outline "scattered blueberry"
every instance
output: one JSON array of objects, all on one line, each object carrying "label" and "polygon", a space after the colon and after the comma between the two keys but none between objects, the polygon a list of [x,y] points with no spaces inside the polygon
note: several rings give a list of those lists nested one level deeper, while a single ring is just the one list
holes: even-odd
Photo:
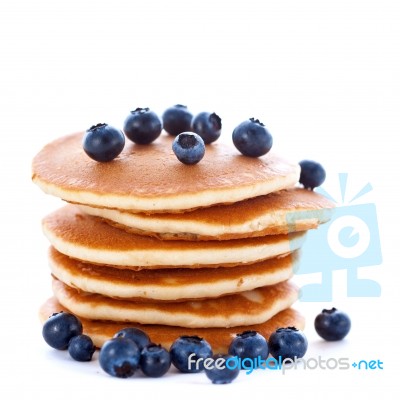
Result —
[{"label": "scattered blueberry", "polygon": [[99,357],[99,361],[100,365],[104,371],[113,376],[121,378],[126,378],[132,376],[138,367],[140,358],[140,351],[136,343],[129,339],[121,337],[115,338],[106,341],[100,350]]},{"label": "scattered blueberry", "polygon": [[193,116],[188,110],[186,106],[178,104],[165,110],[162,116],[163,125],[166,132],[173,136],[175,136],[183,132],[190,131],[191,129],[191,124]]},{"label": "scattered blueberry", "polygon": [[89,336],[81,334],[83,335],[74,336],[70,341],[68,346],[68,350],[70,355],[74,360],[79,361],[90,361],[95,351],[95,347],[92,340]]},{"label": "scattered blueberry", "polygon": [[148,108],[137,108],[133,111],[131,111],[129,116],[125,120],[123,129],[127,137],[132,141],[138,144],[146,145],[152,142],[161,134],[162,128],[162,122],[156,113]]},{"label": "scattered blueberry", "polygon": [[[230,383],[239,376],[240,369],[238,365],[234,363],[230,364],[228,360],[234,358],[233,356],[220,354],[217,354],[212,357],[215,362],[209,367],[205,368],[205,372],[207,377],[211,380],[213,384],[225,384]],[[227,367],[226,363],[227,361],[230,368]]]},{"label": "scattered blueberry", "polygon": [[349,333],[351,326],[351,322],[349,316],[345,313],[336,309],[337,308],[333,308],[329,310],[323,309],[321,313],[317,315],[314,324],[317,334],[327,341],[336,341],[341,340]]},{"label": "scattered blueberry", "polygon": [[107,162],[112,160],[118,156],[123,150],[125,143],[125,137],[121,131],[107,124],[97,124],[87,130],[83,138],[83,148],[87,155],[94,160],[100,162]]},{"label": "scattered blueberry", "polygon": [[204,359],[212,356],[212,351],[211,347],[207,341],[197,336],[181,336],[172,343],[170,350],[171,360],[173,365],[180,371],[186,373],[195,373],[204,370]]},{"label": "scattered blueberry", "polygon": [[205,152],[205,145],[203,140],[200,136],[195,133],[189,132],[183,132],[178,135],[174,140],[172,146],[173,151],[180,162],[190,165],[198,163],[204,156]]},{"label": "scattered blueberry", "polygon": [[277,360],[280,356],[282,360],[287,359],[295,360],[295,357],[299,358],[303,357],[307,350],[308,342],[303,332],[300,331],[294,327],[289,327],[287,328],[279,328],[270,336],[269,341],[269,346],[271,355]]},{"label": "scattered blueberry", "polygon": [[253,359],[259,356],[263,359],[267,359],[269,354],[268,344],[265,338],[260,334],[255,331],[246,331],[242,333],[237,335],[232,341],[230,345],[228,353],[233,356],[236,356],[242,359],[247,358]]},{"label": "scattered blueberry", "polygon": [[164,375],[169,370],[171,363],[171,358],[170,353],[166,349],[159,345],[154,344],[150,344],[143,348],[141,353],[140,364],[141,369],[143,373],[147,376],[152,377],[160,377]]},{"label": "scattered blueberry", "polygon": [[202,112],[196,115],[192,121],[191,127],[193,132],[197,133],[203,140],[205,144],[209,144],[215,141],[220,137],[222,128],[221,119],[216,113]]},{"label": "scattered blueberry", "polygon": [[134,341],[138,347],[141,352],[143,348],[151,343],[151,341],[149,337],[145,332],[140,329],[136,328],[124,328],[116,333],[113,338],[122,337]]},{"label": "scattered blueberry", "polygon": [[257,119],[251,118],[239,124],[233,131],[232,138],[235,146],[243,155],[251,157],[259,157],[268,153],[272,146],[274,140],[263,124]]},{"label": "scattered blueberry", "polygon": [[68,348],[68,345],[71,339],[75,336],[82,334],[82,325],[80,321],[77,317],[70,313],[64,312],[55,313],[47,320],[43,326],[42,330],[42,334],[44,339],[48,345],[56,349],[60,350],[64,350]]},{"label": "scattered blueberry", "polygon": [[299,181],[306,189],[310,189],[312,190],[316,187],[320,186],[324,182],[326,177],[326,173],[322,165],[314,161],[308,160],[304,160],[299,163],[301,168],[301,172]]}]

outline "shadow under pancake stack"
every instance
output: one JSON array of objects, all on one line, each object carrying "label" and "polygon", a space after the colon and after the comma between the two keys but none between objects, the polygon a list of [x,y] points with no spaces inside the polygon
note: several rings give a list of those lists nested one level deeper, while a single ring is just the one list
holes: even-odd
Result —
[{"label": "shadow under pancake stack", "polygon": [[[164,133],[151,145],[127,144],[121,155],[109,163],[99,163],[87,157],[82,148],[82,132],[55,140],[42,149],[33,161],[33,181],[45,192],[59,197],[69,203],[43,219],[43,230],[50,243],[49,258],[54,296],[45,302],[39,312],[43,322],[54,312],[68,310],[81,318],[84,329],[98,347],[123,327],[139,327],[147,332],[154,342],[168,347],[180,335],[197,335],[206,339],[216,352],[225,352],[235,334],[254,329],[267,338],[278,327],[294,326],[303,330],[304,318],[290,306],[298,299],[298,290],[290,281],[299,257],[299,250],[305,238],[305,232],[328,220],[333,204],[315,192],[296,187],[300,172],[299,166],[271,153],[259,158],[241,156],[234,147],[220,143],[207,144],[205,158],[197,165],[183,165],[176,159],[171,149],[172,138]],[[289,218],[297,213],[301,218]]]}]

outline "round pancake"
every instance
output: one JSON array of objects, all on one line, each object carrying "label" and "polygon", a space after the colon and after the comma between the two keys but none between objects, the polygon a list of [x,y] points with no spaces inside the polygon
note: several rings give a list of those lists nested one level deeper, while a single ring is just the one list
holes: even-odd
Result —
[{"label": "round pancake", "polygon": [[[227,205],[219,205],[182,213],[145,214],[113,209],[100,208],[81,205],[80,209],[88,214],[99,217],[116,226],[137,234],[153,236],[165,240],[225,240],[281,234],[317,228],[319,224],[325,223],[330,219],[334,205],[331,201],[316,192],[299,188],[293,188]],[[303,213],[302,219],[297,220],[295,226],[289,225],[287,215],[296,212]]]},{"label": "round pancake", "polygon": [[53,292],[58,301],[77,315],[84,318],[98,320],[108,320],[124,322],[135,322],[143,324],[155,324],[179,326],[192,328],[197,327],[227,327],[256,324],[264,322],[279,312],[291,306],[298,299],[298,289],[288,281],[236,294],[223,296],[218,298],[192,301],[174,302],[139,302],[115,299],[96,294],[92,294],[79,291],[66,285],[57,279],[53,279]]},{"label": "round pancake", "polygon": [[151,212],[178,211],[224,203],[230,203],[266,194],[294,186],[299,179],[300,169],[299,164],[289,162],[272,153],[256,158],[242,156],[234,147],[220,142],[207,146],[205,155],[201,162],[195,165],[185,165],[178,161],[171,148],[173,137],[164,133],[151,145],[139,145],[127,142],[123,151],[115,160],[107,163],[99,163],[89,158],[82,149],[82,132],[57,139],[44,147],[34,158],[32,168],[32,179],[45,192],[59,197],[70,202],[103,207]]},{"label": "round pancake", "polygon": [[134,271],[127,269],[114,268],[107,266],[88,264],[66,256],[51,247],[49,253],[49,264],[53,276],[70,286],[86,292],[99,294],[110,297],[140,301],[140,300],[155,301],[171,301],[185,299],[198,299],[214,297],[251,290],[255,288],[278,283],[288,279],[292,276],[299,254],[294,253],[281,257],[272,259],[249,265],[245,265],[232,268],[207,268],[191,269],[183,268]]},{"label": "round pancake", "polygon": [[[289,308],[280,312],[267,321],[261,324],[228,328],[185,328],[172,326],[156,325],[144,325],[132,323],[120,323],[108,321],[98,321],[80,318],[83,325],[83,332],[91,337],[95,345],[100,349],[104,342],[110,339],[121,329],[131,327],[142,329],[149,335],[153,343],[160,344],[168,349],[171,345],[179,336],[186,335],[194,335],[202,337],[208,341],[212,347],[214,353],[227,353],[229,345],[234,337],[238,334],[248,330],[253,330],[258,332],[268,340],[270,336],[277,328],[293,326],[303,331],[305,324],[304,317],[294,309]],[[67,308],[64,307],[53,297],[49,299],[40,307],[39,314],[40,321],[43,323],[53,314],[61,311],[70,312]]]},{"label": "round pancake", "polygon": [[300,247],[305,236],[305,233],[295,233],[291,235],[277,235],[246,239],[240,239],[229,241],[206,241],[202,242],[184,241],[163,241],[155,238],[132,234],[109,225],[98,218],[90,216],[80,211],[78,207],[72,205],[68,205],[43,218],[43,230],[52,245],[61,253],[80,260],[94,263],[130,267],[153,267],[190,266],[195,267],[199,266],[250,263],[259,261],[287,253]]}]

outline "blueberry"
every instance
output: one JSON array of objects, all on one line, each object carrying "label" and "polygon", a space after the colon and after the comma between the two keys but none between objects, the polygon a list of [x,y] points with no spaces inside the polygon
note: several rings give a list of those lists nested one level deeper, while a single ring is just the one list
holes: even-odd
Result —
[{"label": "blueberry", "polygon": [[[235,358],[229,355],[217,354],[211,358],[215,361],[209,366],[206,365],[205,372],[207,377],[211,380],[213,384],[225,384],[230,383],[239,376],[240,369]],[[229,362],[230,359],[234,360],[236,362]],[[228,361],[228,365],[226,364]]]},{"label": "blueberry", "polygon": [[235,356],[242,359],[248,358],[253,359],[259,356],[263,359],[267,359],[269,354],[268,344],[265,338],[261,335],[255,331],[245,331],[234,338],[231,343],[228,351],[230,355]]},{"label": "blueberry", "polygon": [[172,146],[173,151],[180,162],[190,165],[198,163],[204,156],[205,152],[205,145],[203,140],[200,136],[195,133],[189,132],[183,132],[178,135],[174,140]]},{"label": "blueberry", "polygon": [[191,126],[192,128],[191,130],[199,135],[203,140],[205,144],[209,144],[215,141],[220,137],[222,128],[221,119],[217,114],[213,113],[206,112],[202,112],[197,115],[193,118]]},{"label": "blueberry", "polygon": [[125,120],[123,129],[127,137],[132,141],[138,144],[146,145],[152,142],[161,134],[162,128],[162,124],[161,120],[156,113],[152,111],[148,108],[137,108],[133,111],[131,111],[129,116]]},{"label": "blueberry", "polygon": [[95,347],[92,340],[89,336],[81,334],[83,335],[74,336],[70,341],[68,346],[68,350],[70,355],[74,360],[79,361],[90,361],[95,351]]},{"label": "blueberry", "polygon": [[212,351],[211,347],[207,341],[197,336],[181,336],[173,342],[170,349],[171,359],[173,365],[180,371],[186,373],[195,373],[204,370],[204,359],[212,356]]},{"label": "blueberry", "polygon": [[141,353],[140,364],[142,371],[146,376],[153,377],[160,377],[164,375],[169,369],[171,364],[171,360],[170,353],[166,349],[159,345],[154,344],[150,344],[143,348]]},{"label": "blueberry", "polygon": [[115,338],[106,341],[100,350],[99,357],[99,361],[100,365],[104,371],[113,376],[121,378],[126,378],[132,376],[138,367],[140,359],[140,351],[136,343],[129,339],[121,337]]},{"label": "blueberry", "polygon": [[118,156],[123,150],[125,143],[125,138],[122,132],[118,129],[106,124],[97,124],[88,129],[85,134],[83,140],[83,148],[87,155],[94,160],[101,162],[107,162],[112,160]]},{"label": "blueberry", "polygon": [[64,312],[54,313],[45,323],[42,330],[42,334],[44,339],[48,345],[54,348],[60,350],[66,350],[71,339],[75,336],[82,334],[82,325],[80,321],[77,317],[70,313]]},{"label": "blueberry", "polygon": [[295,360],[296,357],[299,358],[303,357],[307,350],[308,342],[303,332],[298,330],[294,327],[288,327],[286,328],[279,328],[270,336],[269,341],[269,347],[271,355],[277,360],[280,356],[282,360],[287,359]]},{"label": "blueberry", "polygon": [[304,160],[299,163],[301,168],[301,172],[299,181],[306,189],[310,189],[312,190],[316,187],[320,186],[324,182],[326,177],[326,173],[322,165],[314,161],[308,160]]},{"label": "blueberry", "polygon": [[113,338],[122,337],[134,341],[138,347],[140,351],[146,346],[150,344],[151,342],[149,337],[145,332],[140,329],[136,328],[124,328],[116,333]]},{"label": "blueberry", "polygon": [[175,136],[183,132],[191,131],[191,124],[193,116],[188,110],[186,106],[178,104],[165,110],[162,116],[163,125],[166,132],[173,136]]},{"label": "blueberry", "polygon": [[351,322],[349,316],[345,313],[336,309],[337,308],[333,308],[329,310],[323,309],[321,313],[317,315],[314,324],[317,334],[327,341],[334,341],[341,340],[349,333],[351,326]]},{"label": "blueberry", "polygon": [[257,119],[251,118],[239,124],[233,131],[232,138],[235,146],[243,155],[251,157],[259,157],[268,153],[272,147],[273,141],[272,137],[263,124]]}]

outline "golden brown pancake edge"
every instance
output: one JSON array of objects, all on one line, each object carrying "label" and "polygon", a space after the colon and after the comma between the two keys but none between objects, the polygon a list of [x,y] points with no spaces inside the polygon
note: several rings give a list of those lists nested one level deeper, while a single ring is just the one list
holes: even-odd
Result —
[{"label": "golden brown pancake edge", "polygon": [[68,201],[77,203],[121,209],[130,209],[149,212],[174,210],[178,211],[243,200],[294,186],[299,177],[300,169],[299,164],[289,162],[273,153],[257,158],[243,156],[233,147],[220,142],[207,147],[206,155],[199,164],[187,166],[179,162],[171,150],[172,138],[164,133],[154,143],[145,146],[127,143],[122,153],[113,161],[106,163],[99,163],[89,158],[84,152],[81,145],[83,132],[62,137],[46,145],[35,157],[32,164],[32,180],[44,191]]},{"label": "golden brown pancake edge", "polygon": [[[242,326],[231,328],[184,328],[171,326],[153,325],[145,325],[130,323],[119,323],[108,321],[96,321],[80,318],[83,325],[83,332],[91,337],[95,345],[99,348],[108,340],[112,338],[119,330],[130,327],[134,327],[144,330],[150,337],[153,342],[161,345],[169,349],[174,340],[183,335],[196,335],[205,339],[209,342],[213,349],[214,353],[227,353],[231,340],[238,334],[248,330],[253,330],[258,332],[268,340],[270,335],[278,328],[293,326],[301,330],[305,328],[305,319],[300,313],[292,308],[289,308],[277,314],[269,320],[261,324],[248,326]],[[39,318],[42,324],[54,313],[63,312],[71,312],[67,309],[59,304],[55,297],[51,297],[39,308]]]},{"label": "golden brown pancake edge", "polygon": [[191,300],[214,297],[250,290],[261,286],[272,285],[291,278],[297,265],[299,256],[297,252],[286,255],[282,257],[265,260],[257,263],[229,268],[203,268],[191,269],[185,268],[163,269],[146,269],[139,271],[92,264],[73,259],[59,252],[51,246],[48,256],[51,272],[58,279],[70,286],[86,292],[101,294],[109,297],[139,301],[172,301]]}]

